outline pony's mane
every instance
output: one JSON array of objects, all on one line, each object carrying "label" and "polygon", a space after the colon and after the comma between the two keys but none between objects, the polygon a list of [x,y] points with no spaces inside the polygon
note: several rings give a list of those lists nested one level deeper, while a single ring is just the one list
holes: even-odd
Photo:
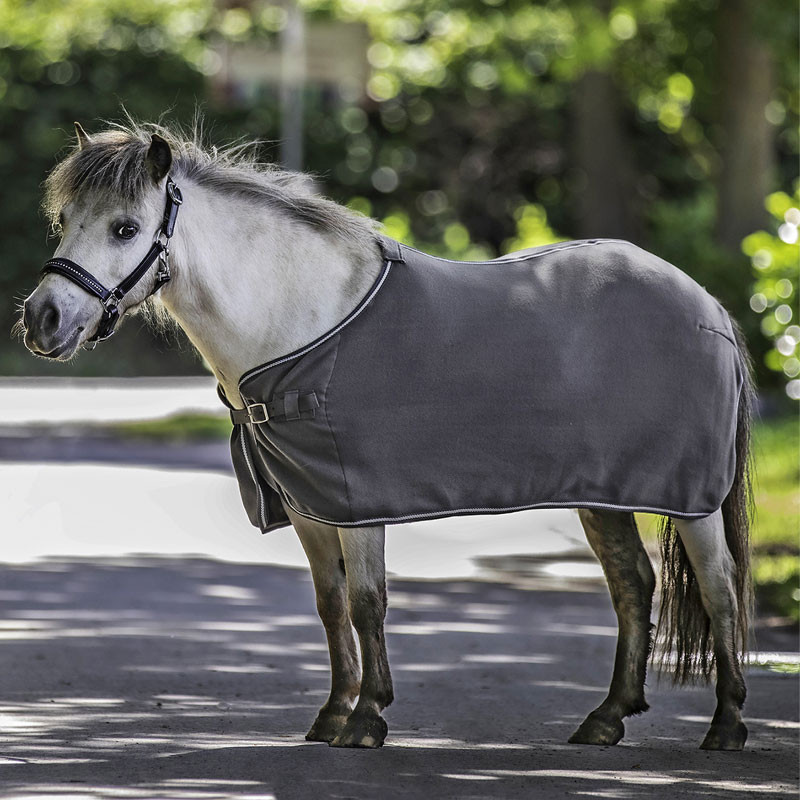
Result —
[{"label": "pony's mane", "polygon": [[296,220],[359,245],[374,249],[377,226],[373,220],[314,193],[312,180],[306,174],[290,172],[257,160],[253,143],[236,144],[221,148],[204,146],[201,126],[197,124],[188,136],[178,129],[155,123],[141,124],[131,122],[91,135],[91,143],[82,149],[76,148],[54,168],[45,181],[43,207],[52,226],[58,227],[59,215],[64,207],[85,192],[104,193],[127,202],[136,202],[145,192],[149,179],[144,161],[154,132],[169,142],[173,157],[173,173],[220,192],[242,196],[286,214]]}]

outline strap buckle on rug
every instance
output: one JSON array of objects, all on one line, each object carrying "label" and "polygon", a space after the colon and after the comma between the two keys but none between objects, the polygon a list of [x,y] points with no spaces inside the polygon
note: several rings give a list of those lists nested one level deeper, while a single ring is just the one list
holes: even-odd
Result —
[{"label": "strap buckle on rug", "polygon": [[245,409],[231,409],[230,414],[233,424],[262,424],[267,422],[270,418],[266,404],[262,403],[249,404]]},{"label": "strap buckle on rug", "polygon": [[267,422],[270,418],[266,404],[262,403],[256,403],[248,406],[246,409],[249,421],[254,424],[261,424]]}]

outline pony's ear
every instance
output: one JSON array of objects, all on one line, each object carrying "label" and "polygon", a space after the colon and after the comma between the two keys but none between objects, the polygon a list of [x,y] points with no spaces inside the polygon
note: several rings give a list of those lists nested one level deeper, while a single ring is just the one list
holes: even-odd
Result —
[{"label": "pony's ear", "polygon": [[168,143],[161,137],[157,134],[152,134],[151,143],[147,153],[145,162],[148,170],[155,183],[159,184],[169,172],[172,162],[172,154]]},{"label": "pony's ear", "polygon": [[85,131],[79,122],[74,122],[75,130],[77,136],[78,142],[78,146],[79,150],[83,150],[91,144],[91,140],[89,136]]}]

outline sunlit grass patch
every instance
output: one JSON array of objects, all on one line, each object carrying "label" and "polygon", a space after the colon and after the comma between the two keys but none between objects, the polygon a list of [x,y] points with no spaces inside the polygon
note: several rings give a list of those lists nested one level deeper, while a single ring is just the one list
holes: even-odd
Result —
[{"label": "sunlit grass patch", "polygon": [[760,423],[755,427],[753,449],[756,468],[754,486],[756,513],[754,532],[754,544],[759,548],[778,543],[787,544],[796,556],[800,550],[800,425],[797,419],[792,418]]},{"label": "sunlit grass patch", "polygon": [[800,620],[800,426],[797,419],[792,418],[759,423],[755,429],[753,446],[756,469],[754,488],[756,512],[753,531],[753,573],[757,591],[757,597],[761,611]]},{"label": "sunlit grass patch", "polygon": [[230,435],[232,425],[229,418],[202,414],[180,414],[160,419],[148,420],[117,424],[110,427],[110,431],[116,434],[127,437],[184,441],[189,440],[212,439],[227,439]]}]

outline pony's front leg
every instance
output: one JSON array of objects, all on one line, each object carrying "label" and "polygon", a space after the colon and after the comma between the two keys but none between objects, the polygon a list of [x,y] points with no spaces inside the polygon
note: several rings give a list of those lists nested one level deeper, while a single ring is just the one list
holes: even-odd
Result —
[{"label": "pony's front leg", "polygon": [[331,742],[344,728],[359,692],[360,675],[357,651],[348,612],[347,589],[343,556],[336,528],[303,518],[289,510],[288,514],[309,560],[316,597],[317,608],[327,636],[331,666],[331,691],[328,699],[319,712],[315,721],[306,735],[306,740]]},{"label": "pony's front leg", "polygon": [[377,748],[383,744],[388,728],[380,712],[393,701],[393,690],[384,637],[384,621],[387,605],[384,554],[384,527],[379,526],[338,530],[345,566],[350,617],[360,640],[362,663],[362,675],[359,699],[342,732],[331,742],[332,746]]},{"label": "pony's front leg", "polygon": [[722,513],[719,509],[708,517],[696,520],[673,519],[698,583],[703,605],[710,621],[717,678],[716,689],[717,705],[710,728],[700,748],[710,750],[743,750],[747,737],[747,729],[740,716],[746,694],[746,690],[736,646],[737,596],[735,587],[736,565],[727,544]]},{"label": "pony's front leg", "polygon": [[592,712],[569,739],[571,743],[606,745],[615,745],[624,735],[623,717],[639,713],[648,709],[644,694],[647,661],[650,650],[651,636],[650,614],[655,584],[655,577],[648,557],[642,545],[633,514],[626,512],[581,509],[579,515],[589,543],[601,562],[618,619],[619,631],[613,675],[607,698]]}]

